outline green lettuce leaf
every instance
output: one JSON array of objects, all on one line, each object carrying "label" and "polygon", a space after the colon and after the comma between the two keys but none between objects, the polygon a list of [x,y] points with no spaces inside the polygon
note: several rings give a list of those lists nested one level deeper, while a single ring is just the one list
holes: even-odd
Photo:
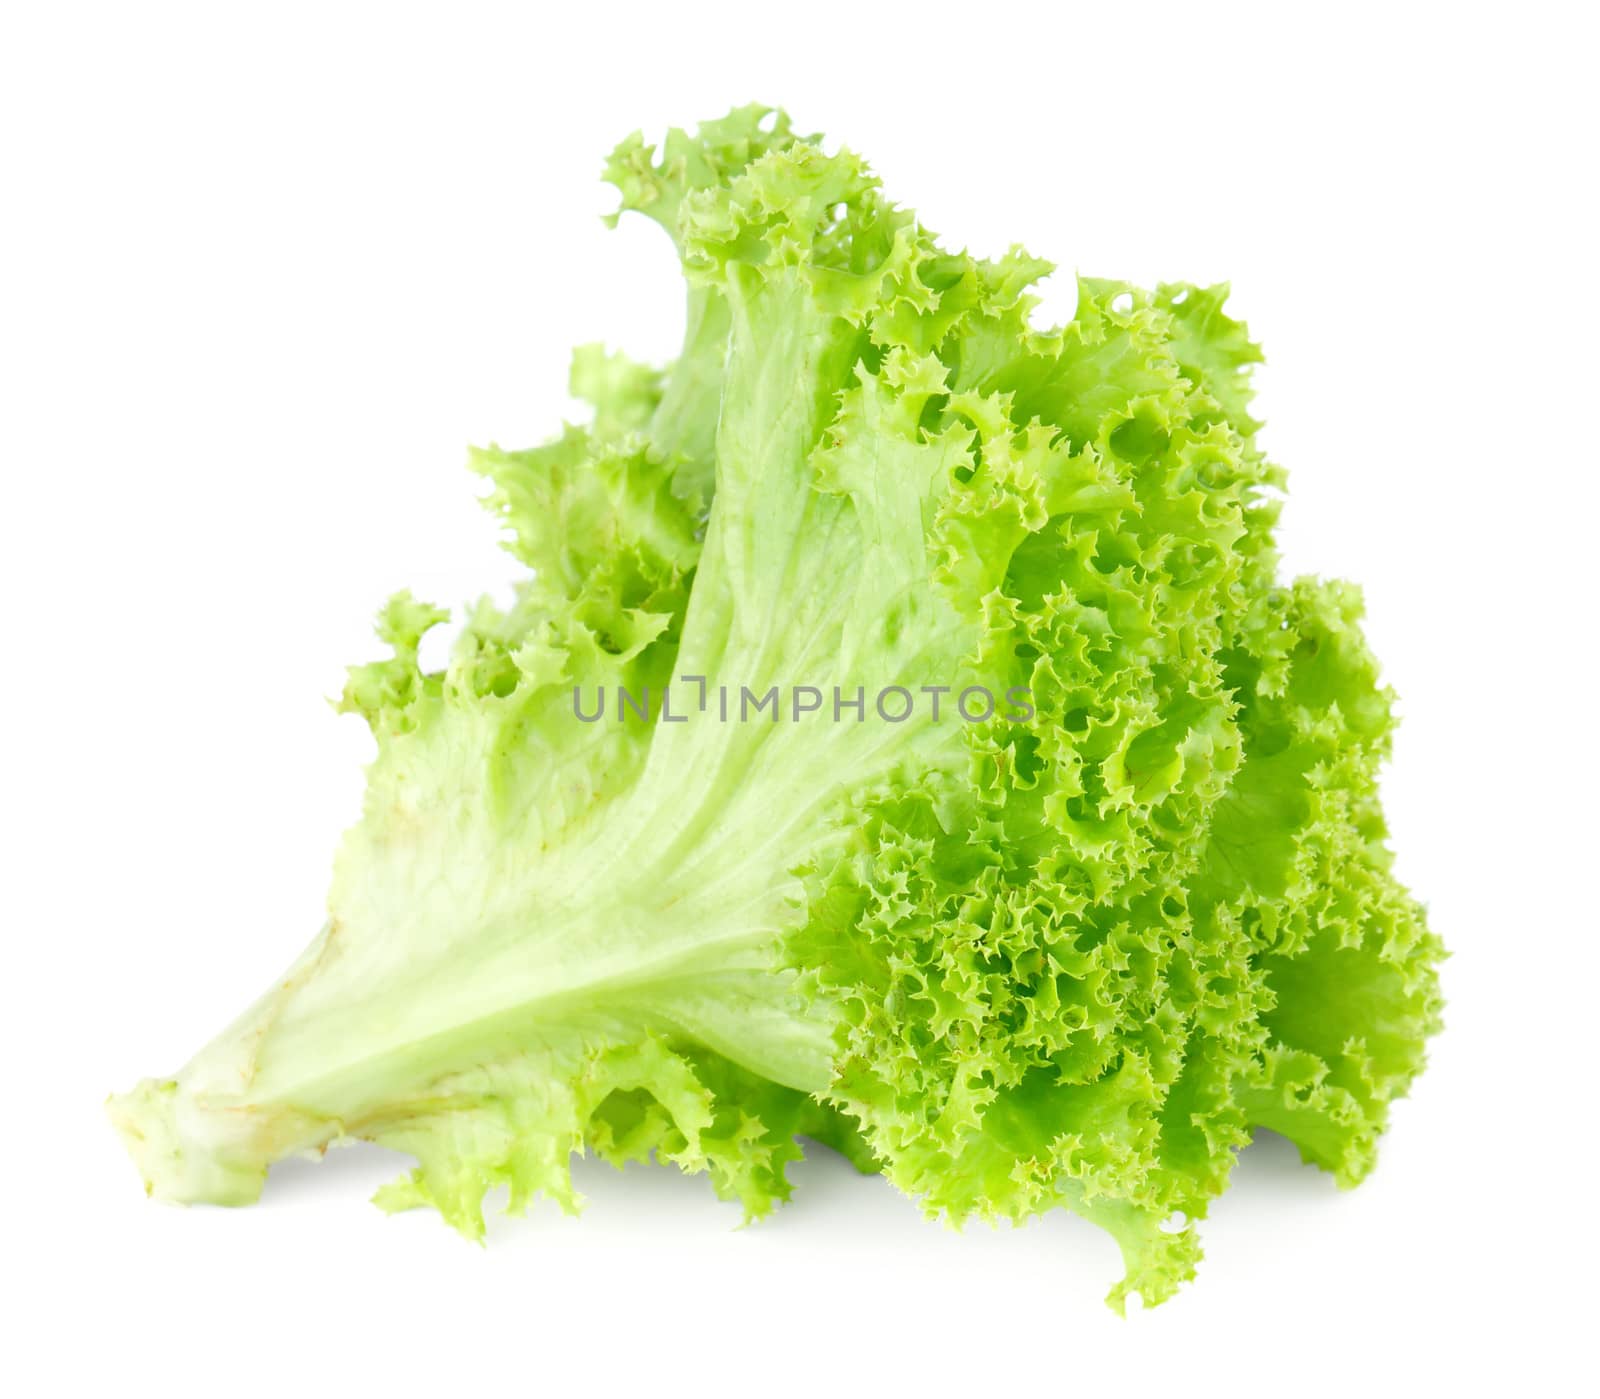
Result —
[{"label": "green lettuce leaf", "polygon": [[571,386],[593,417],[536,450],[474,453],[526,576],[510,606],[470,609],[446,669],[423,670],[418,643],[446,614],[402,594],[379,619],[391,658],[352,671],[344,702],[378,738],[362,817],[338,854],[325,929],[285,975],[173,1079],[147,1080],[110,1106],[152,1193],[176,1200],[251,1201],[274,1160],[360,1137],[409,1153],[418,1166],[378,1196],[385,1209],[430,1205],[469,1237],[482,1235],[484,1196],[503,1186],[513,1212],[542,1195],[572,1209],[571,1155],[675,1162],[758,1216],[784,1197],[801,1136],[829,1143],[942,1216],[1020,1219],[1064,1205],[1116,1237],[1128,1271],[1111,1295],[1160,1302],[1195,1271],[1200,1220],[1256,1126],[1282,1132],[1347,1185],[1369,1170],[1390,1103],[1408,1088],[1438,1021],[1437,941],[1392,873],[1375,782],[1394,721],[1348,585],[1278,580],[1272,533],[1284,478],[1255,447],[1247,373],[1259,354],[1217,289],[1084,281],[1069,325],[1035,329],[1029,288],[1051,268],[1017,250],[994,262],[949,252],[847,152],[831,155],[766,108],[745,108],[652,150],[633,137],[612,156],[607,178],[674,237],[689,286],[684,350],[664,371],[588,346],[575,355]]}]

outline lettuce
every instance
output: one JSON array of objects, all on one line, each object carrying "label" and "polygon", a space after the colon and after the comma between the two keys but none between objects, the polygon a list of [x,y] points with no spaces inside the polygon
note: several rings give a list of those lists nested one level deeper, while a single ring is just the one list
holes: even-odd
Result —
[{"label": "lettuce", "polygon": [[430,1205],[467,1236],[482,1236],[485,1193],[503,1186],[513,1213],[541,1195],[573,1209],[572,1153],[672,1161],[759,1217],[784,1198],[801,1136],[831,1144],[947,1219],[1022,1219],[1062,1205],[1111,1231],[1128,1267],[1110,1297],[1161,1301],[1195,1270],[1198,1221],[1256,1126],[1281,1132],[1346,1185],[1368,1172],[1389,1105],[1416,1076],[1438,1017],[1438,943],[1391,870],[1375,783],[1394,721],[1348,584],[1279,580],[1272,536],[1283,476],[1256,448],[1247,375],[1260,355],[1215,288],[1083,280],[1070,324],[1036,330],[1029,287],[1051,268],[1017,249],[995,262],[948,251],[848,153],[829,155],[777,113],[751,106],[652,149],[634,136],[612,155],[607,178],[675,240],[689,289],[683,354],[663,371],[590,347],[576,354],[571,384],[594,418],[536,450],[475,453],[526,573],[510,605],[476,604],[443,671],[422,668],[418,643],[447,613],[401,594],[380,615],[389,658],[353,669],[343,701],[378,738],[361,819],[339,850],[324,929],[284,976],[172,1079],[147,1079],[109,1106],[151,1194],[178,1201],[250,1202],[273,1161],[359,1137],[412,1155],[417,1167],[377,1197],[386,1210]]}]

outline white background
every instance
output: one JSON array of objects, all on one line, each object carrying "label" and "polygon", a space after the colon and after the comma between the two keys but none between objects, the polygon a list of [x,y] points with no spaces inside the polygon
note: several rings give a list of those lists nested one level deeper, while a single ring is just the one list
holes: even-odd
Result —
[{"label": "white background", "polygon": [[[808,4],[478,8],[6,5],[0,29],[0,566],[4,568],[3,1237],[12,1392],[313,1393],[778,1392],[1378,1393],[1502,1380],[1575,1388],[1594,1258],[1596,412],[1593,38],[1575,6],[1176,8]],[[833,1159],[805,1162],[789,1209],[745,1232],[701,1179],[579,1168],[592,1207],[576,1222],[545,1209],[469,1248],[426,1213],[386,1219],[364,1199],[404,1163],[366,1150],[275,1171],[259,1209],[178,1211],[149,1204],[99,1109],[105,1092],[180,1065],[316,931],[332,846],[358,808],[365,730],[327,709],[347,663],[373,654],[368,618],[393,588],[456,604],[512,576],[463,464],[466,443],[532,444],[558,426],[570,345],[599,338],[654,359],[676,347],[680,293],[667,240],[640,219],[606,233],[600,159],[631,128],[695,122],[757,97],[872,158],[891,192],[955,242],[992,255],[1017,240],[1062,265],[1051,309],[1071,314],[1070,270],[1140,279],[1226,279],[1271,361],[1257,376],[1268,447],[1292,472],[1283,539],[1290,567],[1357,578],[1405,718],[1386,788],[1401,868],[1450,946],[1448,1027],[1367,1184],[1344,1195],[1274,1138],[1251,1147],[1209,1222],[1201,1276],[1173,1304],[1120,1323],[1098,1300],[1119,1267],[1107,1237],[1070,1219],[956,1236]]]}]

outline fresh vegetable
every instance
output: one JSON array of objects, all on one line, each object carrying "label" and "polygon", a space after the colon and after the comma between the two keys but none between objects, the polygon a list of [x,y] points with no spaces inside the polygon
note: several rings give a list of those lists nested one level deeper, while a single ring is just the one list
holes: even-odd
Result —
[{"label": "fresh vegetable", "polygon": [[418,665],[419,639],[447,613],[401,594],[379,619],[391,658],[352,670],[344,701],[378,737],[363,816],[339,851],[325,927],[289,972],[174,1078],[145,1081],[109,1106],[152,1194],[181,1201],[251,1202],[274,1160],[360,1137],[413,1155],[418,1167],[377,1197],[387,1210],[430,1204],[467,1236],[481,1235],[485,1192],[504,1185],[514,1213],[542,1194],[572,1209],[571,1154],[674,1161],[758,1217],[783,1198],[801,1134],[836,1146],[941,1216],[1021,1219],[1062,1205],[1107,1228],[1121,1245],[1128,1273],[1110,1296],[1160,1302],[1195,1270],[1196,1228],[1255,1126],[1281,1132],[1346,1185],[1368,1172],[1390,1102],[1408,1088],[1438,1021],[1437,941],[1391,870],[1375,782],[1393,722],[1348,584],[1279,580],[1272,534],[1283,476],[1256,448],[1247,374],[1259,355],[1217,288],[1083,281],[1070,325],[1033,329],[1029,287],[1051,267],[1017,250],[994,262],[947,251],[848,153],[829,155],[779,114],[752,106],[650,149],[635,135],[612,155],[607,178],[676,240],[689,288],[683,354],[663,371],[588,347],[574,357],[573,388],[594,418],[536,450],[476,452],[527,574],[509,608],[473,607],[442,673]]}]

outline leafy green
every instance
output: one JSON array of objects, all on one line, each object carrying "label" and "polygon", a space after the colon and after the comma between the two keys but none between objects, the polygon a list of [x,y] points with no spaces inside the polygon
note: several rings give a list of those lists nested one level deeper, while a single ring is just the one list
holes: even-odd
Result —
[{"label": "leafy green", "polygon": [[[659,372],[590,346],[575,356],[571,386],[594,418],[533,451],[475,453],[526,575],[509,607],[473,607],[444,671],[422,669],[418,642],[447,615],[402,594],[379,619],[390,658],[352,671],[344,702],[378,737],[362,817],[339,851],[325,929],[287,974],[172,1080],[147,1080],[110,1106],[151,1191],[168,1199],[248,1202],[281,1156],[359,1137],[412,1154],[418,1167],[378,1196],[387,1209],[431,1204],[466,1235],[481,1235],[485,1193],[503,1185],[513,1212],[543,1194],[572,1209],[571,1154],[671,1160],[760,1216],[785,1197],[800,1135],[830,1143],[948,1218],[1025,1218],[1061,1204],[1111,1231],[1128,1266],[1111,1299],[1164,1300],[1195,1268],[1200,1220],[1255,1126],[1282,1132],[1347,1185],[1370,1169],[1390,1102],[1411,1083],[1438,1022],[1437,942],[1391,871],[1375,784],[1393,722],[1349,585],[1278,580],[1272,534],[1283,476],[1255,447],[1247,374],[1260,355],[1215,288],[1083,280],[1069,325],[1034,329],[1030,287],[1051,268],[1017,249],[995,262],[949,252],[847,152],[833,155],[755,106],[649,149],[635,136],[612,155],[607,178],[674,237],[689,285],[683,354]],[[815,686],[820,712],[719,716],[715,692],[762,694]],[[684,722],[625,709],[585,723],[580,704],[670,689]],[[971,689],[1027,697],[970,722],[952,708]],[[887,722],[872,702],[889,685],[919,701],[905,722]],[[938,720],[922,687],[948,687]]]}]

